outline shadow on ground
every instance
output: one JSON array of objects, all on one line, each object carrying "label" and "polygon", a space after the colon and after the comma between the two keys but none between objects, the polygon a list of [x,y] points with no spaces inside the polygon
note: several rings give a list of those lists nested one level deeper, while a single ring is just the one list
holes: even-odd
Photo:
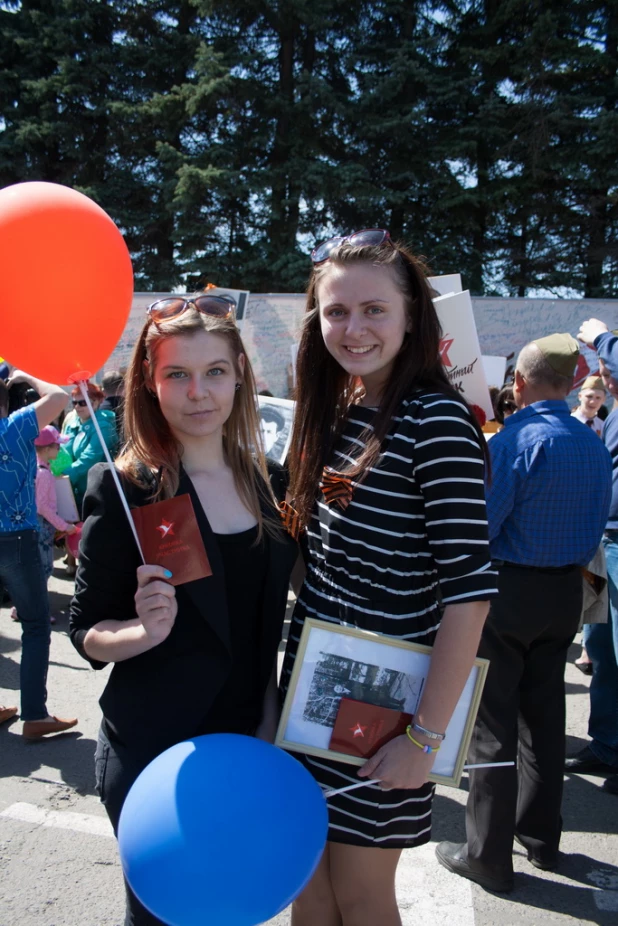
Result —
[{"label": "shadow on ground", "polygon": [[[595,923],[601,926],[615,926],[618,921],[618,867],[582,853],[562,853],[556,872],[540,873],[529,864],[522,849],[516,843],[513,855],[518,858],[515,877],[515,889],[511,895],[488,895],[479,887],[474,887],[475,922],[482,926],[498,922],[503,926],[516,926],[531,923],[529,907],[547,912],[538,916],[538,922],[554,923],[551,914],[569,917],[570,922]],[[618,835],[618,800],[616,796],[600,790],[605,776],[587,777],[569,774],[564,783],[563,817],[565,832],[611,835]],[[450,795],[446,788],[441,790],[434,800],[432,840],[465,842],[465,807]],[[575,751],[586,743],[570,736],[570,748]],[[464,776],[461,784],[464,791],[469,787]],[[497,916],[496,900],[499,907],[499,920]],[[518,906],[528,908],[518,912]],[[484,907],[488,918],[484,919]]]},{"label": "shadow on ground", "polygon": [[0,777],[9,777],[38,778],[37,772],[43,768],[59,769],[61,780],[82,795],[95,794],[94,785],[94,757],[96,742],[73,731],[31,742],[24,741],[21,735],[21,723],[13,721],[0,727],[0,752],[2,759],[0,766]]}]

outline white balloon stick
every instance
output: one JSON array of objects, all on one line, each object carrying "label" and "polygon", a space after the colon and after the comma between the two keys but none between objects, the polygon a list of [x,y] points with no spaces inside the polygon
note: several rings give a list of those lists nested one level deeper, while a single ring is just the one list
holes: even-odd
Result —
[{"label": "white balloon stick", "polygon": [[102,446],[106,459],[110,465],[111,472],[122,504],[124,509],[135,540],[142,561],[145,565],[145,560],[135,525],[114,464],[105,441],[95,414],[87,389],[87,385],[85,380],[80,380],[78,384],[83,397],[89,410],[92,421]]},{"label": "white balloon stick", "polygon": [[[339,789],[332,789],[324,792],[324,797],[327,799],[333,796],[357,789],[357,788],[369,785],[380,784],[380,780],[372,779],[352,784]],[[480,768],[485,768],[511,766],[516,765],[513,760],[508,762],[486,763],[471,765],[467,765],[462,768],[465,770]]]},{"label": "white balloon stick", "polygon": [[366,780],[338,789],[325,791],[323,796],[327,799],[338,794],[344,793],[364,786],[376,784],[380,784],[380,780],[376,779]]}]

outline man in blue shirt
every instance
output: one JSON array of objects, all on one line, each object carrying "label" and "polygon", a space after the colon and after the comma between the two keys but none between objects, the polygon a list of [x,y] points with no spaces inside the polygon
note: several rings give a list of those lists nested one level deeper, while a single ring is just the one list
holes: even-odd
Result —
[{"label": "man in blue shirt", "polygon": [[[35,493],[36,453],[33,443],[40,430],[60,414],[67,402],[67,395],[60,387],[38,380],[20,371],[15,371],[7,384],[0,380],[0,582],[9,592],[18,612],[22,628],[22,649],[20,671],[21,709],[24,738],[33,739],[68,729],[76,724],[77,720],[65,720],[49,715],[46,703],[46,682],[49,658],[50,629],[47,583],[40,557],[38,542],[38,524]],[[37,401],[8,415],[10,386],[22,382],[30,384],[40,396]]]},{"label": "man in blue shirt", "polygon": [[[589,744],[576,754],[566,760],[567,771],[584,773],[613,772],[605,781],[602,789],[618,795],[618,413],[614,411],[608,416],[603,429],[602,438],[612,457],[613,473],[611,506],[603,540],[607,564],[609,596],[608,623],[585,625],[584,642],[593,664],[593,670],[590,688]],[[618,337],[600,320],[590,319],[582,324],[578,337],[598,351],[600,372],[607,390],[614,398],[618,398]]]},{"label": "man in blue shirt", "polygon": [[513,886],[513,837],[523,845],[533,866],[549,871],[557,864],[562,824],[561,810],[565,741],[565,704],[564,675],[568,648],[577,630],[582,606],[582,566],[588,564],[598,548],[607,516],[611,490],[611,458],[594,432],[570,415],[565,399],[571,389],[579,351],[575,340],[568,334],[555,334],[526,345],[518,357],[513,390],[518,411],[506,419],[504,429],[489,442],[492,471],[487,490],[487,509],[492,557],[499,570],[499,597],[492,602],[478,654],[491,661],[468,756],[471,764],[518,761],[518,766],[471,770],[466,817],[467,843],[442,842],[435,851],[439,860],[448,869],[494,891],[510,891]]}]

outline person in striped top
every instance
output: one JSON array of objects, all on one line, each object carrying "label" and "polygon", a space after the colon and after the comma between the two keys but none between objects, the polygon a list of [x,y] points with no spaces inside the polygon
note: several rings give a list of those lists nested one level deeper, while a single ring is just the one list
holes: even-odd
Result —
[{"label": "person in striped top", "polygon": [[[496,595],[496,575],[491,566],[484,495],[484,439],[470,408],[449,382],[439,355],[440,328],[422,263],[381,229],[373,229],[325,242],[313,251],[314,268],[307,295],[307,312],[297,363],[297,405],[290,455],[291,501],[305,530],[306,575],[293,616],[281,678],[282,692],[287,690],[305,617],[309,616],[434,646],[431,667],[414,721],[431,735],[415,729],[416,746],[407,736],[396,737],[369,759],[357,774],[380,782],[329,799],[329,841],[315,876],[293,906],[293,926],[374,926],[398,926],[401,922],[395,895],[395,874],[402,848],[421,845],[430,839],[433,785],[427,781],[436,754],[423,752],[422,746],[435,747],[447,726],[473,662],[491,597]],[[353,766],[303,755],[302,761],[322,786],[335,789],[358,780]]]}]

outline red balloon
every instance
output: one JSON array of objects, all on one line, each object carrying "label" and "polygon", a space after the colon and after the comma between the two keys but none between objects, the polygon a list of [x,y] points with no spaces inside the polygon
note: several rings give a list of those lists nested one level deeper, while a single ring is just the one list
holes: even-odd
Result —
[{"label": "red balloon", "polygon": [[0,189],[0,347],[2,355],[13,365],[38,378],[52,383],[65,384],[91,376],[103,366],[119,340],[126,324],[132,303],[133,277],[129,253],[121,233],[103,209],[83,194],[62,185],[44,182],[27,182]]}]

